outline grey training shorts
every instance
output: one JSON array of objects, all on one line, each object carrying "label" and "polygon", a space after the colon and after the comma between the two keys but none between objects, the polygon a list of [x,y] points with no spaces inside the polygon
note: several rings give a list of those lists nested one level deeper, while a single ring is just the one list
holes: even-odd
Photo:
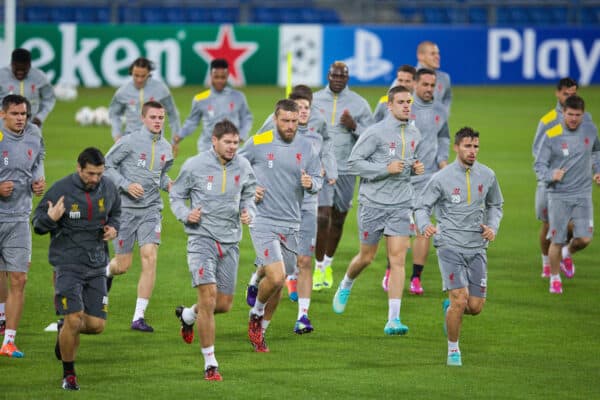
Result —
[{"label": "grey training shorts", "polygon": [[573,236],[576,238],[593,236],[593,205],[591,196],[583,198],[567,199],[549,197],[548,205],[549,213],[549,228],[548,237],[554,244],[564,244],[567,240],[567,233],[569,221],[573,221]]},{"label": "grey training shorts", "polygon": [[15,272],[28,272],[30,267],[32,242],[30,226],[28,221],[21,221],[17,222],[6,222],[0,223],[0,271]]},{"label": "grey training shorts", "polygon": [[535,199],[535,213],[537,219],[543,222],[548,222],[549,219],[548,214],[548,197],[546,184],[542,182],[538,184],[536,188]]},{"label": "grey training shorts", "polygon": [[443,289],[444,291],[463,288],[468,288],[470,296],[485,298],[487,291],[487,257],[485,249],[473,254],[465,254],[449,248],[438,248],[437,253],[440,272],[442,277]]},{"label": "grey training shorts", "polygon": [[128,254],[132,252],[135,242],[137,241],[139,248],[146,244],[160,244],[161,228],[161,222],[162,216],[158,210],[141,215],[137,215],[123,211],[121,215],[120,229],[117,238],[113,241],[115,254]]},{"label": "grey training shorts", "polygon": [[228,295],[233,295],[235,291],[239,261],[239,249],[238,244],[222,244],[210,238],[197,235],[192,235],[188,237],[187,252],[187,258],[189,270],[191,274],[193,287],[208,284],[216,284],[218,292]]},{"label": "grey training shorts", "polygon": [[409,237],[415,235],[415,226],[412,214],[412,209],[408,207],[404,208],[397,208],[385,209],[369,207],[359,203],[357,219],[358,219],[358,229],[359,239],[362,244],[372,245],[377,244],[383,235],[390,236],[404,236]]},{"label": "grey training shorts", "polygon": [[250,225],[250,233],[257,258],[256,265],[268,265],[277,262],[284,261],[286,275],[292,275],[296,268],[297,260],[298,238],[298,231],[292,228],[269,225],[255,226],[257,225]]},{"label": "grey training shorts", "polygon": [[307,204],[303,203],[301,211],[301,221],[299,234],[298,255],[305,256],[313,256],[314,254],[316,241],[317,227],[317,201],[311,201]]}]

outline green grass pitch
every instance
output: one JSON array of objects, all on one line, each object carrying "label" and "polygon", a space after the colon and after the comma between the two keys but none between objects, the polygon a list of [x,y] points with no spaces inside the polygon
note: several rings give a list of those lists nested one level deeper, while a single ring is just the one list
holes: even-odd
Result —
[{"label": "green grass pitch", "polygon": [[[533,214],[535,179],[532,169],[531,144],[538,119],[555,105],[554,87],[455,87],[450,126],[452,132],[467,124],[481,131],[480,161],[495,169],[505,198],[504,216],[498,238],[489,248],[488,301],[481,316],[464,318],[461,340],[464,367],[446,368],[446,340],[442,332],[441,285],[435,254],[432,250],[423,276],[425,293],[423,297],[404,296],[401,319],[411,328],[406,337],[387,337],[382,333],[387,316],[387,297],[379,285],[385,267],[383,250],[356,283],[345,314],[339,317],[331,309],[333,290],[313,294],[310,315],[316,330],[309,335],[298,336],[293,333],[297,305],[284,298],[266,336],[272,353],[253,353],[246,336],[248,310],[244,300],[245,285],[252,269],[254,255],[247,230],[241,245],[241,257],[235,303],[231,313],[217,316],[216,353],[224,381],[219,383],[203,382],[203,362],[198,343],[186,346],[179,336],[179,324],[174,315],[174,306],[195,303],[196,293],[190,284],[185,252],[186,244],[182,226],[176,221],[167,205],[163,214],[163,242],[159,251],[157,282],[146,316],[156,331],[153,335],[130,331],[129,326],[135,303],[139,267],[139,256],[128,274],[114,279],[106,331],[98,336],[82,336],[76,365],[82,392],[87,400],[113,398],[217,398],[224,399],[253,398],[291,399],[297,398],[518,399],[565,399],[600,398],[598,371],[600,364],[600,294],[600,244],[593,242],[589,248],[574,257],[578,272],[573,280],[563,280],[565,293],[560,297],[548,294],[548,282],[540,278],[541,265],[537,236],[539,226]],[[56,334],[42,331],[53,319],[51,269],[47,261],[48,238],[34,235],[32,262],[26,292],[25,308],[16,342],[25,353],[24,360],[0,358],[0,399],[61,399],[73,397],[59,388],[63,369],[52,353]],[[46,170],[48,184],[75,170],[76,156],[85,146],[94,145],[106,151],[112,143],[109,127],[78,127],[73,118],[78,107],[108,105],[114,89],[81,89],[76,103],[59,102],[43,128],[47,151]],[[358,247],[355,207],[347,220],[344,235],[333,265],[336,285]],[[248,87],[245,91],[258,127],[284,92],[280,87]],[[173,90],[183,120],[188,115],[193,95],[202,88],[190,87]],[[174,180],[184,159],[195,153],[197,135],[182,142],[180,154],[170,175]],[[600,87],[580,89],[592,115],[600,116]],[[386,88],[355,88],[374,106]],[[599,210],[600,190],[594,188],[594,206]]]}]

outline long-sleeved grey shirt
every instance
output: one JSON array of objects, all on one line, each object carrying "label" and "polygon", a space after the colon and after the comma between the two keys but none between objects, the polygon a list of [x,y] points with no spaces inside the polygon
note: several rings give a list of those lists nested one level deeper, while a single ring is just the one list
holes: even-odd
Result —
[{"label": "long-sleeved grey shirt", "polygon": [[485,165],[476,162],[468,169],[457,160],[433,175],[423,190],[417,197],[415,212],[416,223],[421,233],[431,222],[430,217],[435,206],[438,232],[434,236],[434,246],[439,247],[448,247],[462,252],[477,251],[487,248],[488,242],[481,236],[482,230],[481,224],[487,225],[497,233],[499,228],[503,213],[502,209],[504,200],[497,180],[493,171]]},{"label": "long-sleeved grey shirt", "polygon": [[[351,174],[359,175],[362,179],[360,184],[358,201],[362,204],[370,207],[379,208],[413,207],[414,191],[410,181],[414,162],[420,157],[421,135],[418,129],[407,121],[399,121],[391,114],[382,121],[371,126],[360,136],[353,149],[348,160],[349,170]],[[389,163],[396,160],[404,161],[404,170],[398,174],[390,174],[387,169]]]},{"label": "long-sleeved grey shirt", "polygon": [[[181,129],[180,122],[180,117],[174,100],[167,86],[162,82],[151,77],[147,79],[144,87],[137,89],[134,85],[133,80],[131,80],[120,87],[116,92],[111,101],[109,108],[109,117],[111,121],[113,139],[125,135],[138,131],[143,125],[141,118],[141,113],[142,105],[148,101],[158,101],[165,109],[168,119],[171,131],[171,135],[179,133]],[[123,127],[121,117],[125,115],[125,127]]]},{"label": "long-sleeved grey shirt", "polygon": [[[253,168],[257,179],[257,185],[263,187],[265,191],[263,199],[257,203],[257,215],[252,224],[262,224],[280,226],[299,229],[301,217],[300,211],[305,192],[313,194],[318,192],[322,186],[321,167],[317,153],[309,140],[297,134],[290,144],[282,140],[276,128],[275,129],[254,135],[245,144],[239,153],[249,161]],[[303,170],[311,177],[312,185],[310,189],[305,189],[301,184],[301,176]]]},{"label": "long-sleeved grey shirt", "polygon": [[[298,125],[297,134],[302,136],[309,140],[313,145],[318,155],[322,167],[328,179],[338,179],[336,159],[331,146],[331,141],[327,129],[327,124],[321,116],[316,110],[312,109],[311,114],[306,125]],[[306,194],[304,195],[303,207],[308,208],[318,202],[318,197],[314,194]],[[273,119],[272,113],[265,121],[259,132],[264,132],[270,130],[276,129]]]},{"label": "long-sleeved grey shirt", "polygon": [[39,130],[34,124],[27,123],[22,133],[18,134],[5,128],[0,131],[0,182],[12,181],[14,185],[12,194],[7,197],[0,196],[0,222],[9,222],[28,221],[32,208],[32,182],[44,177],[44,164],[45,152],[43,140]]},{"label": "long-sleeved grey shirt", "polygon": [[[547,130],[558,124],[560,124],[563,120],[563,111],[562,107],[558,101],[555,108],[551,110],[543,116],[540,120],[538,124],[533,143],[532,148],[532,152],[534,159],[535,159],[542,141]],[[587,112],[585,112],[583,122],[592,122],[592,116]]]},{"label": "long-sleeved grey shirt", "polygon": [[[600,173],[600,141],[597,128],[592,122],[583,122],[575,131],[571,131],[565,126],[564,121],[547,130],[540,145],[535,162],[534,167],[538,181],[548,184],[547,191],[549,197],[576,198],[591,196],[592,190],[592,173]],[[565,174],[560,182],[553,182],[552,176],[555,169],[566,169]]]},{"label": "long-sleeved grey shirt", "polygon": [[[240,214],[245,208],[253,219],[256,213],[254,201],[256,179],[250,163],[244,158],[237,155],[231,160],[223,165],[212,147],[210,150],[201,153],[186,160],[169,193],[171,209],[178,220],[184,224],[185,232],[190,235],[197,235],[209,237],[220,243],[238,243],[242,237]],[[187,219],[191,211],[196,208],[201,208],[201,218],[199,223],[189,223]]]},{"label": "long-sleeved grey shirt", "polygon": [[[450,115],[450,110],[452,98],[451,83],[449,74],[439,69],[435,70],[436,78],[436,87],[434,93],[434,100],[442,103],[446,109],[447,114]],[[417,71],[422,68],[428,68],[420,63],[418,63],[416,67]]]},{"label": "long-sleeved grey shirt", "polygon": [[[297,133],[307,138],[312,142],[316,149],[326,177],[330,179],[338,179],[337,164],[333,150],[331,138],[328,132],[327,124],[317,109],[313,107],[308,121],[306,125],[298,125]],[[275,125],[273,119],[273,113],[267,117],[258,132],[263,132],[275,129]]]},{"label": "long-sleeved grey shirt", "polygon": [[56,100],[53,88],[46,76],[44,72],[37,68],[32,67],[29,71],[26,77],[22,80],[17,80],[14,75],[10,66],[0,68],[0,101],[7,95],[12,94],[20,95],[28,99],[31,104],[31,109],[32,119],[37,118],[43,122],[55,106]]},{"label": "long-sleeved grey shirt", "polygon": [[425,173],[421,175],[412,176],[412,183],[428,181],[432,174],[438,171],[440,162],[447,161],[449,156],[450,134],[448,124],[448,119],[446,108],[439,102],[434,101],[426,102],[415,95],[411,110],[411,120],[414,120],[417,127],[422,136],[420,150],[420,160],[424,165],[425,169]]},{"label": "long-sleeved grey shirt", "polygon": [[[153,134],[143,125],[141,130],[130,135],[126,135],[113,145],[106,155],[106,170],[105,174],[121,191],[122,208],[130,212],[142,213],[152,209],[162,210],[163,205],[159,189],[167,191],[170,179],[167,174],[173,163],[173,157],[170,143],[160,134]],[[144,190],[144,195],[137,199],[128,194],[128,186],[132,183],[140,183]]]},{"label": "long-sleeved grey shirt", "polygon": [[253,117],[249,109],[245,95],[241,92],[230,87],[226,86],[220,93],[211,87],[211,88],[196,95],[193,100],[190,114],[185,121],[181,130],[178,135],[182,139],[192,134],[202,120],[202,133],[199,138],[197,144],[199,152],[205,151],[211,148],[211,142],[212,132],[215,124],[225,119],[231,121],[238,129],[242,141],[247,140],[248,134],[251,128],[253,121]]},{"label": "long-sleeved grey shirt", "polygon": [[[315,93],[313,97],[313,105],[321,114],[327,123],[328,131],[332,141],[333,150],[336,157],[338,172],[339,175],[349,174],[347,163],[348,158],[356,141],[360,134],[366,130],[374,122],[369,105],[365,99],[347,87],[343,89],[340,93],[334,93],[328,86],[323,89]],[[350,131],[340,123],[340,118],[346,109],[356,122],[357,126],[355,131]]]},{"label": "long-sleeved grey shirt", "polygon": [[[109,261],[108,243],[103,238],[105,225],[113,227],[118,231],[120,229],[121,201],[116,187],[108,178],[102,177],[98,185],[93,190],[87,190],[77,172],[63,178],[54,184],[46,193],[39,203],[34,213],[32,223],[36,234],[51,234],[48,256],[50,264],[54,266],[85,266],[96,269],[104,269]],[[63,195],[65,211],[62,217],[57,221],[53,221],[48,214],[48,200],[55,204]]]}]

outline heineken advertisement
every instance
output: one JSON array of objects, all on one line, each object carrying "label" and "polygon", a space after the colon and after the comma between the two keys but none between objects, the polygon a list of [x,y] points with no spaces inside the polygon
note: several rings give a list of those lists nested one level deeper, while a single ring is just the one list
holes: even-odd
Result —
[{"label": "heineken advertisement", "polygon": [[155,76],[160,76],[168,85],[173,87],[195,84],[205,84],[208,80],[208,65],[212,59],[218,57],[228,59],[230,66],[230,83],[236,86],[251,84],[276,84],[278,71],[279,28],[275,26],[260,26],[204,25],[199,26],[139,25],[79,25],[67,23],[55,25],[19,25],[16,34],[16,46],[29,49],[32,53],[32,65],[45,71],[52,83],[63,82],[89,87],[96,87],[105,85],[119,86],[128,80],[128,66],[138,57],[143,56],[156,62]]},{"label": "heineken advertisement", "polygon": [[[56,25],[25,24],[17,26],[16,45],[32,50],[33,65],[45,71],[53,83],[62,82],[90,87],[122,85],[128,78],[128,67],[135,58],[143,56],[155,61],[157,69],[154,73],[171,87],[207,84],[209,61],[218,57],[227,59],[230,66],[230,83],[235,86],[251,84],[286,84],[290,71],[292,84],[305,84],[315,87],[325,84],[329,65],[334,61],[343,60],[350,66],[350,85],[388,85],[394,79],[396,66],[416,63],[415,50],[421,40],[431,40],[438,44],[442,53],[441,69],[451,73],[453,84],[549,84],[564,76],[571,76],[584,85],[600,83],[600,29],[596,27],[575,28],[557,27],[529,28],[463,27],[383,26],[274,25],[78,25],[69,23]],[[286,62],[291,54],[292,63],[289,69]]]}]

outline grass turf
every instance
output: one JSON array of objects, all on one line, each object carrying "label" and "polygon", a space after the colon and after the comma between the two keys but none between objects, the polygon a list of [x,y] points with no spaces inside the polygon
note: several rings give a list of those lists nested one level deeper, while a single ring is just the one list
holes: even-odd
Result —
[{"label": "grass turf", "polygon": [[[167,206],[163,214],[163,242],[159,251],[157,282],[146,316],[157,332],[150,335],[129,330],[140,267],[137,253],[129,274],[115,278],[110,298],[110,313],[105,332],[98,336],[82,336],[76,366],[85,399],[118,398],[250,398],[330,398],[334,396],[358,398],[496,398],[501,399],[600,398],[596,372],[600,362],[598,297],[600,252],[596,243],[574,257],[578,272],[573,280],[564,280],[564,295],[550,296],[547,281],[540,278],[541,264],[533,206],[535,179],[532,169],[531,143],[539,118],[554,106],[553,87],[456,87],[449,126],[452,132],[467,124],[481,131],[480,161],[495,169],[505,198],[504,219],[496,242],[489,249],[488,301],[480,317],[465,317],[461,337],[463,368],[446,368],[446,340],[442,331],[440,279],[435,254],[432,250],[423,275],[424,297],[404,296],[402,319],[411,329],[406,337],[385,337],[382,331],[387,318],[387,300],[379,284],[384,270],[384,250],[356,282],[345,314],[339,317],[330,309],[334,289],[313,294],[310,315],[316,330],[309,335],[298,336],[293,333],[297,305],[284,298],[266,336],[272,353],[253,354],[246,335],[248,309],[243,298],[254,255],[247,230],[241,245],[241,258],[235,302],[231,313],[217,316],[216,353],[225,382],[209,383],[202,380],[203,362],[198,343],[186,346],[179,336],[179,325],[174,315],[175,305],[195,303],[196,295],[190,284],[185,255],[186,242],[182,227],[175,219]],[[52,303],[51,269],[47,261],[48,237],[34,235],[32,262],[26,292],[26,303],[16,342],[25,353],[24,360],[0,358],[0,397],[10,399],[63,399],[66,394],[59,388],[63,369],[52,353],[56,334],[43,332],[43,328],[55,319]],[[46,170],[48,184],[75,170],[76,156],[85,146],[94,145],[106,151],[112,143],[109,127],[78,127],[73,120],[78,107],[107,105],[114,89],[81,89],[76,103],[59,102],[43,128],[47,151]],[[334,261],[336,287],[358,246],[355,207],[347,219],[344,235]],[[273,87],[250,87],[244,90],[254,113],[256,130],[284,91]],[[200,88],[187,87],[173,90],[183,120],[188,115],[192,97]],[[182,142],[180,153],[170,174],[174,180],[185,158],[195,154],[197,135]],[[600,87],[580,89],[592,114],[598,114],[592,106],[600,104]],[[355,88],[374,106],[385,88]],[[595,209],[599,210],[598,189],[593,189]]]}]

